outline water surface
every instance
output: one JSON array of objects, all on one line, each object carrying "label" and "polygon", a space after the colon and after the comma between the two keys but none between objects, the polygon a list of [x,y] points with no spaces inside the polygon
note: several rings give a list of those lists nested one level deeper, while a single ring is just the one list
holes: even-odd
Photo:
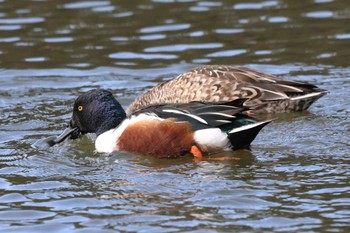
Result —
[{"label": "water surface", "polygon": [[[21,1],[2,0],[0,6],[0,229],[5,232],[74,232],[322,232],[345,232],[349,231],[350,205],[349,165],[350,161],[350,110],[349,31],[350,5],[346,0],[320,0],[294,1],[290,0],[244,1],[171,1],[166,0],[138,1]],[[277,75],[287,79],[311,82],[331,92],[305,112],[262,117],[276,119],[254,140],[251,154],[233,153],[240,161],[194,163],[190,157],[173,160],[159,160],[119,151],[109,155],[94,153],[93,135],[47,149],[38,149],[31,145],[39,139],[60,133],[70,117],[72,104],[78,94],[93,88],[110,88],[124,107],[149,88],[191,68],[202,64],[233,64],[245,66]]]}]

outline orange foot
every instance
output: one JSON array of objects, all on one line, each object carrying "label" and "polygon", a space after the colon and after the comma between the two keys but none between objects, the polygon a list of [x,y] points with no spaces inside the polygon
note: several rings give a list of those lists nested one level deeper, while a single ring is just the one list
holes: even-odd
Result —
[{"label": "orange foot", "polygon": [[192,153],[195,158],[194,159],[195,162],[199,162],[204,160],[205,161],[219,161],[236,160],[240,160],[240,158],[234,157],[225,157],[207,158],[203,158],[203,155],[201,151],[197,146],[193,145],[191,148],[190,153]]},{"label": "orange foot", "polygon": [[191,148],[190,153],[192,153],[195,158],[194,159],[195,162],[199,162],[203,160],[203,155],[199,148],[197,146],[193,145]]},{"label": "orange foot", "polygon": [[252,110],[248,110],[247,109],[246,114],[251,117],[254,115],[254,111]]}]

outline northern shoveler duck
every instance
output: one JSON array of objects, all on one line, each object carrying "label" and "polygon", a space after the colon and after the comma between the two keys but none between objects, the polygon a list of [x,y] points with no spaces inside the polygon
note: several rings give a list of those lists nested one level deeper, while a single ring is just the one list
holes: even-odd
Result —
[{"label": "northern shoveler duck", "polygon": [[255,109],[255,113],[275,113],[301,111],[306,110],[315,101],[327,93],[327,91],[320,89],[316,86],[305,82],[284,80],[275,76],[257,71],[249,68],[224,65],[208,65],[195,68],[168,81],[162,83],[152,88],[133,102],[126,111],[129,114],[141,108],[151,105],[169,103],[187,103],[193,101],[213,102],[224,101],[230,101],[242,98],[248,99],[244,102],[244,106],[260,106]]},{"label": "northern shoveler duck", "polygon": [[150,155],[161,158],[174,158],[189,153],[199,156],[206,154],[239,149],[249,149],[251,143],[262,128],[271,121],[259,121],[244,113],[250,108],[241,106],[244,99],[222,103],[211,104],[199,102],[193,102],[185,104],[169,104],[149,106],[139,110],[127,116],[120,104],[109,91],[101,89],[94,89],[79,96],[74,103],[72,116],[69,125],[61,135],[47,143],[53,145],[61,142],[68,138],[76,138],[81,134],[96,133],[97,137],[95,143],[96,151],[109,153],[120,150]]}]

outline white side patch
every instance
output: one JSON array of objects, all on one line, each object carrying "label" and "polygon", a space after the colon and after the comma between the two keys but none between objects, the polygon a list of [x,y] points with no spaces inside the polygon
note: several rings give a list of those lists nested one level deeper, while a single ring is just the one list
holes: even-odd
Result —
[{"label": "white side patch", "polygon": [[102,134],[97,137],[95,143],[95,147],[98,152],[107,153],[112,153],[110,152],[115,151],[119,150],[118,145],[117,147],[117,142],[119,138],[127,127],[139,121],[148,120],[164,120],[154,115],[140,114],[141,115],[134,116],[130,118],[123,121],[117,128],[109,130]]},{"label": "white side patch", "polygon": [[271,122],[271,120],[266,120],[268,121],[263,121],[250,124],[246,125],[236,128],[235,128],[230,131],[229,130],[229,134],[237,133],[238,132],[243,131],[254,128],[260,125],[265,124],[269,122]]},{"label": "white side patch", "polygon": [[194,134],[194,138],[195,142],[199,145],[204,145],[210,147],[216,148],[220,148],[223,150],[231,150],[231,145],[227,137],[228,135],[220,130],[219,128],[210,128],[208,129],[204,129],[195,131]]}]

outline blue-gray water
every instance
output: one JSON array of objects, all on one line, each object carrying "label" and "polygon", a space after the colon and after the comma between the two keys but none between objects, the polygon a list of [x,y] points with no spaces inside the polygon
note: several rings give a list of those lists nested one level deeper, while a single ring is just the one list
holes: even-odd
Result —
[{"label": "blue-gray water", "polygon": [[[349,68],[350,54],[350,6],[347,0],[193,1],[174,1],[170,0],[136,1],[22,1],[2,0],[0,6],[0,232],[231,232],[348,232],[350,228],[350,136],[350,72]],[[40,139],[60,133],[70,117],[71,106],[78,93],[98,87],[111,89],[125,107],[141,93],[160,82],[201,64],[232,64],[241,65],[278,75],[286,79],[308,81],[331,92],[314,104],[308,112],[267,116],[276,120],[261,131],[253,144],[251,154],[239,154],[241,161],[207,162],[194,163],[190,157],[173,160],[159,160],[118,151],[110,156],[94,153],[93,137],[87,137],[47,149],[33,148],[32,144]]]}]

